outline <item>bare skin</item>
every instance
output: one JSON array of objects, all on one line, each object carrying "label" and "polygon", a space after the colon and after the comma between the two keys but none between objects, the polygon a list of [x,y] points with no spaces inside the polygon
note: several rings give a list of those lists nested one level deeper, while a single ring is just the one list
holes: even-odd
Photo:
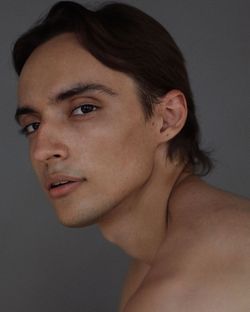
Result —
[{"label": "bare skin", "polygon": [[139,311],[152,312],[190,312],[225,312],[248,312],[250,307],[250,201],[246,199],[213,187],[197,177],[192,176],[184,180],[174,191],[169,203],[169,219],[167,224],[166,236],[151,265],[137,260],[132,261],[124,283],[119,312],[135,312]]},{"label": "bare skin", "polygon": [[[171,161],[167,155],[168,143],[183,129],[187,116],[187,107],[185,96],[178,90],[172,90],[160,99],[150,120],[145,121],[135,81],[127,75],[104,66],[82,47],[72,34],[64,34],[53,38],[36,49],[26,62],[20,76],[18,93],[19,101],[18,121],[28,134],[29,150],[32,165],[45,192],[52,204],[60,222],[69,227],[83,227],[97,223],[105,238],[117,245],[134,259],[124,287],[120,308],[121,312],[161,312],[165,311],[244,312],[249,310],[249,293],[250,269],[248,265],[249,253],[249,201],[214,188],[195,176],[190,168],[177,157]],[[74,189],[56,198],[48,187],[47,183],[77,179]]]}]

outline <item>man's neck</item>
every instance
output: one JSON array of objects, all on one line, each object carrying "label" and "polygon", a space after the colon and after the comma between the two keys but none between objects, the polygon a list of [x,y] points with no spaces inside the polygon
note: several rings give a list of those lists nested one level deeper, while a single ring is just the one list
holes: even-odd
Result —
[{"label": "man's neck", "polygon": [[158,162],[147,182],[142,186],[140,190],[136,190],[130,197],[125,200],[118,206],[114,208],[99,221],[98,224],[103,235],[106,239],[117,245],[125,251],[130,256],[150,265],[153,261],[158,249],[166,236],[167,226],[167,219],[168,203],[172,192],[182,180],[193,174],[184,170],[184,165],[177,166],[172,163],[168,163]]}]

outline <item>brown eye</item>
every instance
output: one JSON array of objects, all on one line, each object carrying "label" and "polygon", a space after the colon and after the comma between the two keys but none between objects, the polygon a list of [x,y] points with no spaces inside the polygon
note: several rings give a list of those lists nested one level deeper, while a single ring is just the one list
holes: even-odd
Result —
[{"label": "brown eye", "polygon": [[72,111],[72,114],[75,115],[83,115],[91,112],[97,109],[97,106],[90,104],[86,104],[79,106]]},{"label": "brown eye", "polygon": [[36,122],[35,123],[31,123],[26,126],[25,127],[21,129],[21,133],[27,136],[31,134],[36,131],[39,127],[39,124],[41,123]]}]

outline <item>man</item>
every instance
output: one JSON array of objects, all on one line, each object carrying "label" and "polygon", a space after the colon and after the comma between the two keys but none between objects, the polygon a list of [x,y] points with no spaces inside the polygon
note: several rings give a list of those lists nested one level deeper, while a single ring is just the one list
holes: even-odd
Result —
[{"label": "man", "polygon": [[191,91],[183,57],[171,36],[159,23],[137,9],[123,4],[110,4],[92,12],[78,4],[71,2],[59,2],[53,6],[47,16],[16,41],[13,53],[14,66],[19,77],[18,95],[20,100],[15,116],[24,134],[28,137],[31,162],[45,192],[50,200],[61,223],[69,227],[83,227],[97,222],[105,238],[121,247],[133,258],[124,286],[120,306],[120,312],[138,312],[193,311],[246,312],[250,310],[250,227],[250,205],[248,200],[216,188],[200,179],[212,169],[212,162],[206,152],[202,151],[199,145],[199,130]]}]

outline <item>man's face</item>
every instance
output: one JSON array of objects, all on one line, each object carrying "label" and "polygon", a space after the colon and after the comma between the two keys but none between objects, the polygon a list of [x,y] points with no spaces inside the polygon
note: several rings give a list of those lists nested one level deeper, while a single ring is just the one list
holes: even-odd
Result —
[{"label": "man's face", "polygon": [[[82,226],[94,223],[113,208],[122,206],[125,201],[131,203],[150,177],[154,163],[154,155],[156,147],[152,121],[146,123],[136,90],[136,86],[133,80],[125,74],[112,70],[102,64],[97,60],[81,46],[72,34],[63,34],[52,39],[36,49],[28,59],[21,73],[19,84],[19,108],[28,107],[19,117],[21,126],[27,127],[31,162],[41,184],[49,198],[52,202],[59,220],[66,226]],[[78,182],[66,184],[49,190],[46,183],[68,180]]]}]

